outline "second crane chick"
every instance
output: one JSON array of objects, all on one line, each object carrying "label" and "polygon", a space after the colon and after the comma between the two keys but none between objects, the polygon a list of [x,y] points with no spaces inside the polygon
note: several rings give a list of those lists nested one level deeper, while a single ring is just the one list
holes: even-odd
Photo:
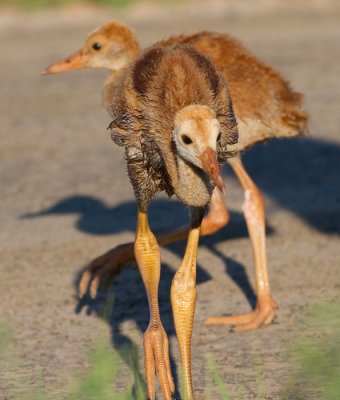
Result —
[{"label": "second crane chick", "polygon": [[191,375],[191,340],[196,294],[196,256],[201,221],[215,185],[224,192],[219,165],[231,155],[231,145],[236,144],[238,137],[235,117],[227,85],[208,59],[191,47],[184,45],[177,45],[168,48],[154,47],[142,54],[122,75],[117,81],[113,92],[112,107],[115,119],[110,125],[114,142],[124,147],[129,176],[133,186],[138,206],[138,215],[134,254],[146,288],[150,311],[150,322],[144,336],[145,371],[149,399],[155,399],[154,376],[156,370],[160,382],[164,398],[171,399],[174,391],[174,385],[171,374],[168,351],[168,340],[161,322],[158,303],[158,289],[160,274],[160,256],[157,241],[149,227],[147,214],[148,206],[157,192],[164,191],[170,196],[174,194],[190,209],[190,227],[185,255],[172,283],[171,296],[176,332],[180,346],[186,394],[185,398],[194,399]]}]

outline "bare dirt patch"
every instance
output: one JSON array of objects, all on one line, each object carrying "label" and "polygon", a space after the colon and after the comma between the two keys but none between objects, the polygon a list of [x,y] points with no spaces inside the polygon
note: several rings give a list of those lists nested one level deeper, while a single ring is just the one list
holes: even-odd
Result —
[{"label": "bare dirt patch", "polygon": [[[38,372],[51,393],[63,394],[68,376],[87,365],[83,351],[104,335],[115,344],[135,343],[140,349],[148,318],[147,301],[138,271],[129,268],[112,284],[111,292],[116,302],[109,324],[100,316],[106,298],[102,293],[97,301],[78,301],[73,283],[85,263],[111,247],[134,237],[135,211],[133,196],[120,149],[113,145],[105,129],[110,120],[101,106],[100,93],[106,73],[84,71],[46,78],[38,75],[45,66],[78,48],[86,34],[97,25],[117,15],[96,10],[82,19],[80,14],[40,14],[25,18],[18,16],[1,29],[1,139],[0,148],[1,160],[0,181],[2,206],[0,213],[1,270],[0,297],[1,317],[13,327],[15,344],[13,362],[0,372],[0,399],[12,399],[10,392],[22,382],[30,384]],[[339,62],[340,13],[337,7],[285,9],[262,13],[255,9],[232,13],[227,6],[209,15],[203,6],[191,15],[174,9],[166,14],[126,12],[125,21],[130,22],[145,45],[174,33],[208,29],[231,33],[242,40],[260,56],[279,69],[306,98],[307,109],[312,115],[311,135],[303,139],[279,141],[257,146],[245,155],[244,159],[250,173],[264,193],[267,205],[269,266],[273,293],[279,305],[277,321],[268,328],[241,334],[232,333],[225,327],[205,327],[202,322],[210,315],[246,312],[254,303],[254,287],[251,249],[241,212],[243,193],[229,170],[224,172],[232,218],[230,225],[217,235],[203,240],[199,250],[198,300],[193,342],[193,362],[194,382],[198,399],[204,399],[206,359],[212,356],[235,397],[241,381],[245,387],[247,399],[256,399],[259,381],[257,365],[261,365],[267,398],[275,399],[289,380],[290,369],[285,349],[305,329],[300,317],[304,309],[315,298],[335,298],[339,296],[340,170],[340,97]],[[183,243],[162,250],[163,272],[160,294],[162,319],[171,338],[172,358],[178,374],[179,355],[173,327],[169,297],[170,283],[183,252]],[[151,222],[155,231],[183,224],[187,213],[175,202],[160,198],[153,208]]]}]

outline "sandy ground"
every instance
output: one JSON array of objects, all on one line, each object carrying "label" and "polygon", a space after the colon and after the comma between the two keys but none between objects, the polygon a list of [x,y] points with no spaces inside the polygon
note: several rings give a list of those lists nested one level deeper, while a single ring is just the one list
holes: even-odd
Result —
[{"label": "sandy ground", "polygon": [[[77,299],[74,282],[85,263],[113,246],[133,238],[136,212],[131,188],[120,149],[113,145],[105,128],[111,120],[101,106],[100,93],[105,75],[104,71],[85,71],[43,78],[38,74],[45,66],[78,48],[86,34],[97,25],[117,15],[110,11],[76,10],[26,16],[9,13],[0,18],[1,77],[0,172],[1,201],[0,222],[1,263],[0,302],[2,323],[12,326],[14,341],[10,359],[0,370],[0,399],[12,399],[14,390],[22,383],[30,385],[39,375],[46,389],[61,399],[70,376],[86,366],[85,350],[103,336],[116,345],[134,344],[141,350],[142,334],[148,324],[148,309],[143,286],[137,270],[128,268],[113,284],[109,293],[116,299],[109,323],[100,315],[107,299],[103,293],[94,301]],[[339,64],[340,12],[336,3],[308,2],[309,6],[289,7],[253,7],[249,1],[219,7],[212,1],[211,8],[194,6],[181,10],[177,5],[163,13],[160,8],[151,13],[142,8],[123,13],[122,19],[132,24],[144,45],[173,33],[211,29],[232,33],[265,60],[279,69],[295,88],[306,94],[306,106],[312,117],[311,134],[302,140],[284,140],[257,146],[244,155],[245,164],[266,197],[268,229],[268,254],[272,292],[279,305],[276,322],[268,328],[241,334],[231,333],[226,327],[205,327],[202,322],[210,315],[246,312],[254,305],[254,286],[251,248],[241,211],[243,193],[230,170],[224,170],[232,219],[229,227],[213,237],[202,240],[198,260],[198,299],[193,341],[193,369],[197,400],[204,399],[205,374],[208,357],[215,359],[234,400],[242,385],[246,399],[257,399],[260,384],[265,387],[266,399],[278,399],[291,374],[286,349],[299,334],[309,334],[301,319],[304,309],[317,298],[335,299],[339,294],[340,172],[340,97]],[[179,358],[169,303],[169,288],[183,251],[183,243],[162,250],[163,269],[160,294],[161,314],[170,337],[174,374],[178,376]],[[151,211],[151,224],[156,232],[186,222],[186,211],[176,202],[160,197]]]}]

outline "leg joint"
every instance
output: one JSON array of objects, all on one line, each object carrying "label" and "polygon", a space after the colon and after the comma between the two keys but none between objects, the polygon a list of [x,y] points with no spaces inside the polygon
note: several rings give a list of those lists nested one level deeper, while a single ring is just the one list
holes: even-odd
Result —
[{"label": "leg joint", "polygon": [[245,199],[242,207],[244,212],[246,216],[251,217],[261,218],[264,217],[265,201],[263,196],[260,190],[255,186],[254,187],[245,191]]},{"label": "leg joint", "polygon": [[210,211],[204,219],[203,219],[201,227],[201,235],[203,236],[210,235],[218,231],[228,224],[230,219],[230,216],[228,211],[224,208],[225,209],[218,210],[218,212],[212,212]]},{"label": "leg joint", "polygon": [[184,293],[193,288],[195,288],[196,284],[196,280],[194,275],[187,277],[185,277],[181,272],[177,272],[173,280],[172,285],[173,289],[178,293]]}]

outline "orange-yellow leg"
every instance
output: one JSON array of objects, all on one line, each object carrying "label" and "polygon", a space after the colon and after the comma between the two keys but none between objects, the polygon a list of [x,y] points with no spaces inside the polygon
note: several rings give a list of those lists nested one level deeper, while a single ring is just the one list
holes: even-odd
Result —
[{"label": "orange-yellow leg", "polygon": [[146,212],[139,210],[138,215],[136,237],[134,245],[134,250],[136,259],[146,290],[149,304],[150,314],[150,320],[149,325],[144,335],[144,357],[146,380],[149,400],[155,400],[154,376],[157,374],[161,387],[164,399],[169,400],[173,399],[174,384],[170,368],[168,339],[160,319],[158,300],[158,290],[160,275],[160,253],[156,238],[151,231],[148,224],[148,220]]},{"label": "orange-yellow leg", "polygon": [[274,318],[277,306],[271,295],[268,276],[266,252],[265,237],[265,217],[264,200],[259,190],[249,176],[239,158],[232,158],[229,162],[245,191],[245,200],[243,205],[243,209],[252,245],[255,267],[257,299],[257,304],[255,310],[247,314],[236,316],[232,316],[212,317],[206,320],[206,324],[223,324],[234,325],[236,331],[241,331],[259,328],[260,326],[270,324]]},{"label": "orange-yellow leg", "polygon": [[172,283],[171,292],[171,299],[175,326],[180,348],[182,362],[185,394],[183,397],[189,400],[193,400],[194,398],[192,383],[191,368],[191,341],[194,317],[196,297],[196,256],[200,232],[200,227],[189,230],[188,241],[184,258],[180,267],[176,273]]},{"label": "orange-yellow leg", "polygon": [[[96,297],[98,288],[102,280],[106,278],[105,286],[108,288],[113,280],[128,263],[135,260],[134,251],[134,243],[131,242],[117,246],[106,253],[98,257],[91,262],[84,271],[79,284],[79,292],[80,296],[84,296],[88,289],[92,298]],[[201,230],[201,236],[207,236],[216,232],[226,225],[229,221],[229,213],[224,203],[222,195],[216,187],[212,195],[210,205],[209,212],[202,221]],[[178,241],[186,239],[190,228],[186,226],[158,235],[158,244],[165,245]]]}]

